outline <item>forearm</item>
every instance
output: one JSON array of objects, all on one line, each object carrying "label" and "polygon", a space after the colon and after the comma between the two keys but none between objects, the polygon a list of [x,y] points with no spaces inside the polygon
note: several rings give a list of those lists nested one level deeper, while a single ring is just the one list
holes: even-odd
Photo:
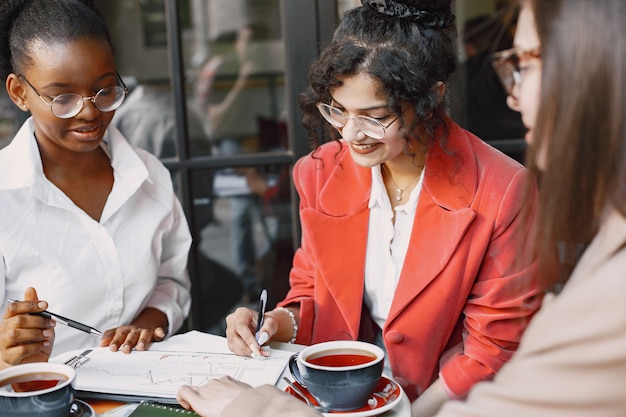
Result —
[{"label": "forearm", "polygon": [[189,311],[191,300],[189,289],[184,282],[178,279],[168,278],[159,278],[159,282],[157,286],[146,305],[146,309],[150,308],[158,310],[165,315],[169,327],[163,328],[170,334],[175,333],[182,325]]},{"label": "forearm", "polygon": [[309,417],[318,417],[322,415],[311,407],[291,396],[285,394],[277,389],[273,386],[263,385],[263,386],[245,391],[232,401],[224,410],[219,417],[242,417],[246,416],[265,417],[286,417],[290,416]]}]

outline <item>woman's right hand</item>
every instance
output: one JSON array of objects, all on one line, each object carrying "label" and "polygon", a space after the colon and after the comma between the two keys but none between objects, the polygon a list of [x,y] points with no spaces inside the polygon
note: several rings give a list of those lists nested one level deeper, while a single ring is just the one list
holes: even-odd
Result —
[{"label": "woman's right hand", "polygon": [[33,314],[46,310],[48,306],[47,302],[39,300],[35,288],[27,288],[24,294],[24,301],[9,303],[3,315],[0,324],[0,368],[24,363],[48,361],[51,354],[55,335],[54,328],[56,323],[52,320]]},{"label": "woman's right hand", "polygon": [[[269,353],[261,351],[259,344],[255,338],[255,333],[257,322],[258,312],[245,307],[239,307],[232,313],[227,316],[226,321],[227,326],[226,331],[226,335],[229,349],[234,353],[241,356],[249,356],[260,355],[269,356]],[[272,334],[268,334],[267,342]],[[264,328],[266,327],[267,323],[265,323]]]},{"label": "woman's right hand", "polygon": [[265,344],[274,338],[279,328],[279,323],[276,310],[265,313],[263,326],[259,331],[259,336],[260,345],[255,338],[255,334],[258,316],[258,312],[244,307],[240,307],[226,317],[226,322],[227,326],[226,335],[229,349],[236,354],[242,356],[270,356],[269,352],[261,349],[261,345]]}]

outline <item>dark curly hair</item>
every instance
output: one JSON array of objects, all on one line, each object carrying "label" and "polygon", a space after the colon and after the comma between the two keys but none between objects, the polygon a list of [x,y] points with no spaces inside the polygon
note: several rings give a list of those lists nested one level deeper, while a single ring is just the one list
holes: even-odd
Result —
[{"label": "dark curly hair", "polygon": [[9,74],[21,72],[31,64],[33,48],[37,43],[47,44],[62,43],[81,38],[90,38],[102,40],[111,45],[111,39],[104,20],[92,1],[88,0],[0,0],[0,74],[4,82]]},{"label": "dark curly hair", "polygon": [[[302,123],[308,130],[312,148],[317,149],[321,144],[319,129],[323,121],[316,107],[317,102],[330,103],[333,90],[340,86],[345,78],[358,74],[366,74],[380,83],[381,92],[387,100],[389,110],[399,115],[402,124],[409,110],[400,108],[402,103],[411,103],[416,122],[406,128],[407,132],[425,132],[419,139],[426,148],[431,147],[435,140],[434,132],[441,126],[443,134],[438,141],[445,146],[448,130],[446,125],[445,104],[435,87],[438,81],[446,83],[456,68],[455,44],[456,28],[451,22],[436,26],[425,24],[423,20],[390,16],[367,5],[348,10],[336,29],[332,40],[310,67],[308,88],[299,96],[299,104],[303,114]],[[440,9],[433,11],[451,14],[448,1],[440,1]],[[338,133],[331,127],[325,124],[325,134],[334,139],[338,139]],[[407,4],[420,3],[406,0]]]}]

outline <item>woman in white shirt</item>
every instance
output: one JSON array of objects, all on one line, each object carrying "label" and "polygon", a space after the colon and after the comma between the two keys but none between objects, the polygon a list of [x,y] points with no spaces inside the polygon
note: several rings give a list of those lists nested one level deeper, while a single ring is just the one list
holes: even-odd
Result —
[{"label": "woman in white shirt", "polygon": [[[174,193],[169,172],[155,157],[141,150],[132,148],[117,130],[109,125],[116,109],[124,100],[126,89],[116,70],[109,34],[103,19],[90,3],[73,0],[37,0],[30,2],[4,2],[0,8],[1,29],[0,67],[9,95],[18,108],[32,113],[11,143],[0,154],[0,299],[5,311],[0,322],[0,366],[43,360],[67,350],[101,345],[128,353],[134,348],[141,350],[179,330],[190,307],[190,285],[186,265],[191,238],[184,214]],[[46,309],[89,325],[105,332],[101,338],[63,326],[55,326],[52,320],[30,314]],[[8,304],[8,299],[27,300]],[[55,22],[51,27],[40,22]]]}]

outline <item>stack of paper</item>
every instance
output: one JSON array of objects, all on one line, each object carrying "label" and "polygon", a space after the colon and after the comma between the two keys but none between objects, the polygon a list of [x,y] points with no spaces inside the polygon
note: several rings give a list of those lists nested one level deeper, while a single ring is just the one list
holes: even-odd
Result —
[{"label": "stack of paper", "polygon": [[193,332],[168,343],[155,344],[149,351],[133,351],[130,355],[119,352],[112,352],[107,348],[99,348],[70,352],[53,360],[59,362],[68,362],[76,367],[76,375],[75,388],[78,392],[78,396],[87,398],[134,399],[144,398],[175,402],[176,394],[181,385],[201,386],[211,379],[227,375],[254,386],[269,384],[275,385],[294,352],[272,349],[270,359],[262,360],[238,356],[228,352],[224,338]]}]

